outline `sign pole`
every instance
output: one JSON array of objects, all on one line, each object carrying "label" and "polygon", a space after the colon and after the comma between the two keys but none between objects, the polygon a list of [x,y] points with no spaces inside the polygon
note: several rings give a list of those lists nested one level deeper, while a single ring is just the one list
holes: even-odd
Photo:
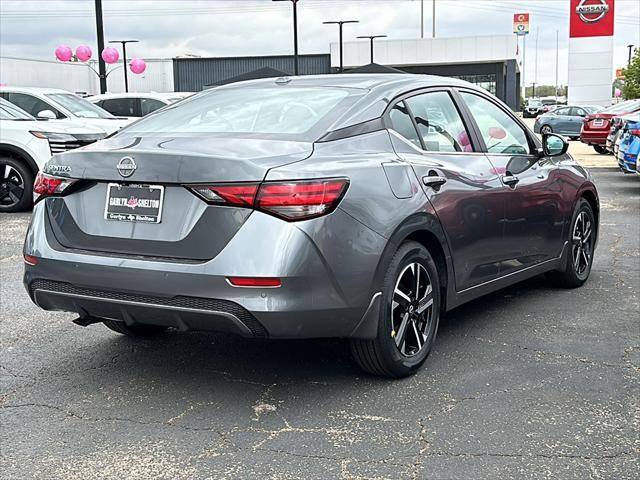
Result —
[{"label": "sign pole", "polygon": [[523,35],[523,51],[522,72],[523,96],[523,100],[524,100],[526,104],[526,83],[525,79],[526,71],[526,35]]}]

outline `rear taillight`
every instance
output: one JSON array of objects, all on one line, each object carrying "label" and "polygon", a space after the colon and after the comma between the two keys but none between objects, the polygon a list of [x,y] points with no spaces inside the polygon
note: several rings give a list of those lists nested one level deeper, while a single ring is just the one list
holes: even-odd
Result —
[{"label": "rear taillight", "polygon": [[297,220],[313,218],[324,215],[333,211],[342,197],[348,184],[347,180],[343,178],[306,181],[296,181],[277,183],[263,183],[260,188],[256,200],[256,208],[270,213],[287,220]]},{"label": "rear taillight", "polygon": [[629,132],[631,135],[636,136],[640,136],[640,129],[631,129]]},{"label": "rear taillight", "polygon": [[200,185],[190,186],[189,188],[200,196],[209,203],[220,204],[228,204],[238,206],[246,206],[250,207],[254,205],[255,197],[259,186],[256,182],[249,184],[226,184],[207,186]]},{"label": "rear taillight", "polygon": [[50,196],[57,196],[61,195],[72,185],[77,182],[77,179],[73,179],[48,175],[41,172],[37,174],[33,187],[33,201],[34,203],[43,198]]},{"label": "rear taillight", "polygon": [[348,180],[344,178],[331,178],[329,179],[299,180],[279,182],[269,182],[246,184],[192,185],[187,187],[209,203],[248,207],[257,209],[289,221],[303,220],[317,217],[328,214],[334,210],[344,195],[348,186]]}]

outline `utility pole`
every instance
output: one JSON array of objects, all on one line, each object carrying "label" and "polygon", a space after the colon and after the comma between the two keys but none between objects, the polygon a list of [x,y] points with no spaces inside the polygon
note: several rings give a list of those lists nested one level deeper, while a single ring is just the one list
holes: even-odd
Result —
[{"label": "utility pole", "polygon": [[633,49],[634,45],[631,44],[627,46],[628,50],[628,66],[629,66],[631,62]]},{"label": "utility pole", "polygon": [[523,51],[522,72],[522,83],[524,91],[523,96],[524,101],[526,102],[526,84],[525,80],[526,68],[526,40],[527,34],[523,35]]},{"label": "utility pole", "polygon": [[535,54],[534,75],[534,82],[537,82],[538,66],[538,47],[539,31],[539,27],[537,27],[536,30]]},{"label": "utility pole", "polygon": [[350,23],[359,23],[359,20],[342,20],[338,21],[326,21],[322,24],[337,24],[339,27],[339,52],[340,64],[339,71],[341,74],[344,70],[343,65],[343,25]]},{"label": "utility pole", "polygon": [[298,45],[297,22],[297,4],[299,0],[271,0],[277,2],[287,1],[291,1],[293,6],[293,24],[294,46],[294,73],[296,76],[299,75],[299,66]]},{"label": "utility pole", "polygon": [[432,0],[432,38],[436,38],[436,0]]},{"label": "utility pole", "polygon": [[122,45],[123,59],[124,80],[125,90],[128,94],[128,84],[127,67],[126,44],[129,43],[137,43],[139,40],[113,40],[108,43],[119,43]]},{"label": "utility pole", "polygon": [[537,83],[536,82],[532,82],[532,98],[535,98],[535,88]]},{"label": "utility pole", "polygon": [[559,61],[559,30],[556,30],[556,48],[555,69],[555,95],[556,105],[558,101],[558,83]]},{"label": "utility pole", "polygon": [[107,90],[106,67],[105,63],[101,56],[101,53],[104,49],[104,36],[103,25],[102,4],[102,0],[95,0],[96,31],[97,35],[98,57],[98,67],[100,90],[100,94],[105,94]]},{"label": "utility pole", "polygon": [[369,39],[370,41],[370,63],[374,63],[374,39],[379,38],[385,38],[388,36],[386,35],[371,35],[369,36],[358,36],[355,38],[362,39]]},{"label": "utility pole", "polygon": [[421,1],[420,20],[421,34],[421,38],[424,38],[424,0],[419,0]]}]

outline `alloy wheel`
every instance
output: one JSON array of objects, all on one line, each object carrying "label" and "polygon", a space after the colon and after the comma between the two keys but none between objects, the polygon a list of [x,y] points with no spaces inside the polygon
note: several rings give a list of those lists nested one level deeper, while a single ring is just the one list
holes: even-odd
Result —
[{"label": "alloy wheel", "polygon": [[20,202],[25,192],[25,182],[20,172],[10,165],[6,164],[0,164],[0,205],[4,207],[12,207]]},{"label": "alloy wheel", "polygon": [[574,269],[577,275],[582,276],[587,272],[590,264],[592,252],[592,224],[586,212],[582,211],[577,216],[573,231],[572,242],[572,257]]},{"label": "alloy wheel", "polygon": [[415,262],[408,265],[401,271],[395,286],[391,308],[391,318],[392,328],[391,335],[400,353],[405,356],[410,357],[419,353],[427,341],[433,319],[433,293],[431,280],[426,269],[422,264]]},{"label": "alloy wheel", "polygon": [[552,129],[550,126],[546,125],[544,125],[541,129],[541,133],[544,134],[548,134],[552,133]]}]

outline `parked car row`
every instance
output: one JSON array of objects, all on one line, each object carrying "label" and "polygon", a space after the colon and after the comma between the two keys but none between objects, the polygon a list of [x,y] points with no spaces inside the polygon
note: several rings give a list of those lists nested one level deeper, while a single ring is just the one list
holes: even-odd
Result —
[{"label": "parked car row", "polygon": [[0,212],[11,212],[24,210],[31,206],[33,183],[37,173],[53,154],[57,154],[87,145],[114,133],[136,118],[153,112],[171,103],[181,100],[191,94],[179,92],[164,94],[155,93],[145,94],[111,94],[92,97],[85,99],[65,90],[49,88],[17,87],[0,87]]},{"label": "parked car row", "polygon": [[580,140],[585,143],[593,147],[597,153],[604,154],[611,153],[607,146],[607,139],[610,133],[614,117],[621,117],[638,112],[640,112],[640,99],[635,99],[622,102],[595,113],[591,113],[584,117],[582,127],[580,133]]}]

